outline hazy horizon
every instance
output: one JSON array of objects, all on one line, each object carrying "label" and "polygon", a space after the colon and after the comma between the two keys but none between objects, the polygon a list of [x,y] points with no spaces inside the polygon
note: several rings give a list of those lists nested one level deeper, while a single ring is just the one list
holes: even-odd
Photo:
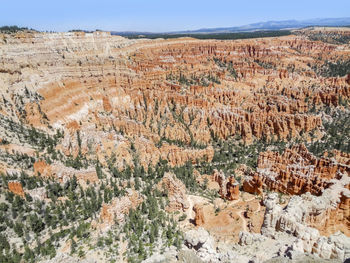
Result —
[{"label": "hazy horizon", "polygon": [[0,9],[2,14],[0,18],[0,25],[15,25],[32,28],[43,31],[66,31],[74,29],[93,30],[98,29],[110,31],[136,31],[165,32],[183,30],[194,30],[202,28],[231,27],[266,21],[301,20],[319,18],[336,18],[349,17],[350,1],[343,0],[327,1],[305,1],[297,0],[286,3],[274,0],[270,1],[260,1],[256,0],[250,1],[248,5],[244,2],[221,0],[213,2],[208,0],[200,1],[188,1],[180,0],[176,2],[166,3],[156,0],[145,2],[140,0],[122,1],[113,1],[107,0],[95,1],[87,0],[50,2],[41,0],[34,1],[14,1],[2,3]]}]

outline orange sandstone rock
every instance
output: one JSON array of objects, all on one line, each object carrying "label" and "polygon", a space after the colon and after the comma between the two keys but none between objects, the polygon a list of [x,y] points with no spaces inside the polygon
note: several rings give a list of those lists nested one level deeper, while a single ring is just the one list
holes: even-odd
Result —
[{"label": "orange sandstone rock", "polygon": [[50,165],[41,159],[33,164],[34,169],[34,173],[41,176],[46,177],[52,177],[61,182],[65,182],[69,180],[75,176],[77,179],[78,183],[82,184],[86,187],[87,182],[93,183],[99,180],[96,173],[95,167],[91,167],[86,169],[75,169],[71,167],[67,167],[62,164],[56,163]]},{"label": "orange sandstone rock", "polygon": [[[4,88],[13,85],[13,89],[1,89],[4,97],[17,109],[13,109],[19,119],[24,119],[36,127],[52,127],[64,129],[65,138],[58,147],[67,155],[77,156],[79,151],[92,159],[96,153],[102,162],[115,157],[118,170],[132,165],[131,145],[134,144],[143,167],[147,169],[149,164],[153,165],[161,159],[166,159],[171,166],[181,165],[188,161],[195,163],[199,160],[210,162],[215,151],[209,146],[214,138],[226,139],[239,135],[247,145],[260,138],[288,140],[322,127],[322,118],[309,112],[312,105],[339,105],[339,97],[350,98],[350,76],[335,78],[321,78],[311,69],[321,60],[349,59],[349,53],[344,49],[319,41],[311,41],[301,36],[230,41],[182,39],[168,40],[130,40],[107,34],[63,34],[25,33],[21,37],[7,36],[7,43],[2,42],[0,49]],[[12,110],[3,107],[4,115],[11,116]],[[15,59],[19,51],[24,55],[22,60]],[[81,140],[80,147],[76,136],[79,129]],[[187,80],[187,84],[180,83],[180,77]],[[24,85],[29,91],[26,95]],[[15,65],[8,61],[17,61]],[[192,147],[197,144],[204,147]],[[39,98],[41,103],[34,102]],[[34,98],[26,98],[36,94]]]},{"label": "orange sandstone rock", "polygon": [[198,204],[197,204],[193,206],[193,210],[195,213],[194,223],[196,226],[200,226],[204,224],[205,222],[203,209],[202,205]]},{"label": "orange sandstone rock", "polygon": [[[275,191],[277,191],[288,194],[302,194],[308,192],[314,195],[319,195],[332,184],[331,180],[336,178],[342,173],[350,174],[350,169],[348,165],[334,161],[330,158],[324,157],[318,159],[309,152],[305,146],[301,144],[285,150],[281,156],[278,152],[273,152],[269,151],[260,153],[258,160],[258,167],[257,172],[250,175],[243,184],[243,190],[250,192],[261,192],[261,186],[264,185],[265,188]],[[337,160],[341,160],[340,155]],[[255,191],[258,187],[260,190]]]},{"label": "orange sandstone rock", "polygon": [[232,201],[233,200],[237,200],[239,197],[240,192],[239,189],[239,185],[237,181],[236,183],[234,176],[229,176],[231,177],[226,178],[224,173],[221,171],[214,170],[214,174],[212,176],[214,181],[215,181],[219,184],[220,188],[219,193],[222,198]]},{"label": "orange sandstone rock", "polygon": [[170,211],[176,211],[180,210],[184,211],[188,209],[189,205],[186,192],[186,188],[184,184],[172,173],[165,173],[164,176],[157,186],[158,188],[159,189],[166,192],[168,196],[169,200],[169,205],[167,206],[167,210]]},{"label": "orange sandstone rock", "polygon": [[327,236],[332,234],[338,231],[342,231],[345,235],[350,236],[350,193],[346,193],[342,192],[339,200],[335,207],[330,209],[325,209],[324,211],[320,211],[313,213],[308,214],[305,221],[308,225],[313,227],[319,230],[321,234]]},{"label": "orange sandstone rock", "polygon": [[38,160],[40,161],[37,161],[33,164],[34,172],[35,175],[39,175],[42,176],[47,177],[51,175],[51,172],[50,165],[46,164],[46,162],[42,160]]},{"label": "orange sandstone rock", "polygon": [[11,181],[9,182],[8,183],[8,187],[9,191],[10,191],[15,194],[20,196],[23,197],[25,196],[22,185],[19,181]]},{"label": "orange sandstone rock", "polygon": [[263,190],[263,183],[262,179],[259,175],[255,174],[254,175],[245,179],[243,183],[243,191],[253,194],[258,194],[258,195],[262,194]]},{"label": "orange sandstone rock", "polygon": [[230,200],[230,201],[239,199],[239,193],[240,195],[239,187],[239,183],[235,181],[235,179],[232,175],[231,178],[230,176],[226,185],[227,192],[226,197],[226,199]]},{"label": "orange sandstone rock", "polygon": [[115,198],[108,204],[103,204],[101,209],[100,216],[100,224],[96,225],[96,227],[102,230],[106,230],[116,222],[123,222],[126,214],[128,214],[130,209],[136,209],[137,206],[142,203],[143,199],[135,190],[128,189],[127,194],[120,198]]}]

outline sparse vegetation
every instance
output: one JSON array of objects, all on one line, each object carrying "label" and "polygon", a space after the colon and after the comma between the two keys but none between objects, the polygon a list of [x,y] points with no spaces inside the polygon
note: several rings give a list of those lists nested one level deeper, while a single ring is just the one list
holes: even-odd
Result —
[{"label": "sparse vegetation", "polygon": [[1,27],[0,28],[0,32],[3,33],[15,33],[21,31],[28,31],[26,30],[36,31],[33,29],[29,29],[26,27],[10,26],[3,26]]},{"label": "sparse vegetation", "polygon": [[317,66],[313,66],[313,70],[318,74],[324,77],[342,77],[350,73],[350,60],[338,60],[333,62],[331,61],[325,61],[323,65],[321,67]]},{"label": "sparse vegetation", "polygon": [[324,130],[324,134],[321,139],[308,144],[307,144],[309,151],[318,156],[322,155],[325,151],[331,151],[335,149],[343,152],[350,153],[350,115],[349,110],[343,111],[333,109],[331,113],[331,119],[323,122]]},{"label": "sparse vegetation", "polygon": [[290,31],[286,30],[280,30],[276,31],[259,31],[251,32],[229,33],[218,33],[196,34],[145,34],[141,35],[135,34],[122,34],[123,36],[131,39],[140,38],[147,38],[151,39],[162,38],[168,39],[169,38],[190,37],[200,39],[223,39],[221,40],[238,39],[258,38],[267,37],[274,37],[290,35],[291,33]]}]

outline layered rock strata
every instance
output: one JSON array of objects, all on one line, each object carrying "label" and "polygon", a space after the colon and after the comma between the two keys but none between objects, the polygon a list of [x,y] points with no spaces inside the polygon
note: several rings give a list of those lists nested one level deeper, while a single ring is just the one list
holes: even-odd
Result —
[{"label": "layered rock strata", "polygon": [[348,156],[341,155],[341,153],[337,153],[335,158],[324,156],[318,159],[308,151],[306,147],[301,144],[285,150],[281,155],[277,152],[268,151],[260,153],[257,166],[257,172],[249,175],[243,184],[243,189],[248,192],[261,194],[263,186],[267,189],[293,195],[299,195],[308,192],[314,195],[321,195],[324,190],[328,188],[344,174],[349,175],[350,169]]},{"label": "layered rock strata", "polygon": [[[102,164],[109,158],[125,159],[118,164],[120,169],[132,165],[132,144],[135,148],[143,166],[154,165],[161,159],[166,159],[174,166],[190,161],[194,163],[198,160],[210,162],[213,156],[212,147],[198,149],[192,146],[210,145],[213,138],[225,139],[239,135],[248,144],[259,138],[287,140],[320,128],[322,124],[321,117],[308,111],[315,105],[338,106],[340,98],[349,99],[350,85],[347,77],[335,78],[319,78],[311,68],[321,60],[349,59],[348,52],[331,44],[307,40],[304,36],[228,41],[183,39],[169,40],[129,40],[103,32],[90,33],[22,33],[0,36],[0,69],[2,114],[17,121],[21,121],[49,131],[51,127],[65,130],[64,139],[59,147],[65,154],[76,156],[79,151],[93,159],[92,153],[97,153]],[[81,136],[78,144],[77,131]],[[164,145],[170,141],[170,146]]]}]

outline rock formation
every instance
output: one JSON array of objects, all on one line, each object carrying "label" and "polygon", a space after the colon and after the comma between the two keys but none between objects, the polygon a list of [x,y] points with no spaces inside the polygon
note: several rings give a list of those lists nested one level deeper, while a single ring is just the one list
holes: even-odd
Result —
[{"label": "rock formation", "polygon": [[158,188],[167,193],[169,200],[168,208],[167,206],[168,211],[177,211],[181,210],[184,211],[189,208],[189,204],[187,198],[185,185],[177,178],[175,174],[171,173],[165,173],[164,176],[158,185]]},{"label": "rock formation", "polygon": [[199,228],[195,230],[191,230],[186,232],[184,237],[186,246],[190,248],[194,248],[196,251],[198,256],[205,262],[211,262],[209,261],[216,262],[217,260],[217,254],[214,248],[214,240],[206,230],[202,228]]},{"label": "rock formation", "polygon": [[267,238],[264,236],[260,234],[245,232],[240,232],[239,239],[239,244],[243,246],[246,245],[252,245],[253,243],[265,241]]},{"label": "rock formation", "polygon": [[34,199],[32,200],[37,200],[41,201],[45,200],[46,197],[47,199],[47,189],[46,191],[45,187],[39,187],[41,188],[37,188],[30,190],[26,190],[26,194],[27,193]]},{"label": "rock formation", "polygon": [[235,180],[234,176],[229,176],[231,177],[226,178],[225,174],[221,171],[214,170],[214,172],[212,176],[213,180],[214,181],[218,183],[220,187],[219,193],[222,198],[232,201],[233,200],[237,200],[239,197],[240,192],[239,189],[239,185]]},{"label": "rock formation", "polygon": [[25,194],[22,186],[21,182],[17,181],[12,181],[8,182],[8,187],[9,191],[11,191],[13,193],[22,197],[24,197]]},{"label": "rock formation", "polygon": [[86,182],[93,183],[98,181],[98,179],[95,168],[91,167],[86,169],[75,169],[71,167],[67,167],[59,163],[47,164],[41,160],[34,163],[33,168],[34,166],[34,173],[41,176],[46,177],[52,177],[59,181],[64,183],[66,182],[75,176],[80,183],[86,184]]},{"label": "rock formation", "polygon": [[[318,220],[318,224],[323,224],[329,220],[327,214],[329,210],[336,210],[332,203],[337,202],[338,195],[343,191],[340,183],[332,189],[327,189],[323,195],[318,197],[310,195],[310,193],[299,196],[293,196],[287,206],[283,209],[279,204],[279,199],[276,193],[268,195],[264,202],[266,209],[263,226],[261,234],[257,234],[241,231],[238,250],[244,251],[247,256],[255,260],[264,262],[269,259],[275,258],[276,261],[285,259],[286,258],[296,260],[305,257],[305,253],[313,256],[315,261],[334,259],[342,261],[350,257],[350,238],[339,231],[335,232],[337,229],[343,231],[349,229],[348,226],[342,225],[332,231],[330,236],[323,236],[321,231],[315,228],[316,220],[310,221],[306,219],[317,214],[323,216],[325,220]],[[266,251],[262,255],[261,251]],[[257,246],[261,249],[256,250]],[[344,178],[344,181],[349,180]]]},{"label": "rock formation", "polygon": [[270,190],[277,191],[287,194],[298,195],[308,192],[314,195],[321,195],[324,190],[334,184],[330,181],[338,179],[343,174],[350,174],[350,169],[346,162],[347,158],[341,158],[339,152],[337,156],[338,160],[330,158],[325,156],[318,159],[309,152],[305,146],[301,144],[285,150],[281,156],[278,152],[269,151],[260,153],[258,161],[258,167],[256,172],[247,177],[243,185],[244,190],[251,193],[261,193],[262,186]]},{"label": "rock formation", "polygon": [[[243,190],[253,193],[261,193],[262,187],[274,191],[295,195],[306,194],[301,197],[297,196],[293,196],[288,205],[285,211],[293,210],[294,217],[297,210],[292,209],[305,209],[299,212],[299,221],[319,230],[321,234],[328,235],[342,229],[346,235],[350,235],[349,228],[350,224],[349,207],[349,176],[348,155],[335,151],[334,157],[330,158],[327,153],[319,159],[309,153],[304,145],[298,145],[286,150],[281,156],[276,152],[270,152],[260,153],[257,172],[252,175],[247,177],[243,185]],[[266,201],[266,207],[274,207],[274,211],[281,208],[277,208],[273,205],[269,205],[269,201]],[[277,216],[267,213],[267,217],[272,216],[273,220],[277,220]],[[282,218],[286,220],[291,220],[291,215],[289,214]],[[278,222],[279,227],[283,224],[290,225],[290,223],[286,223]],[[265,220],[270,220],[265,217]]]},{"label": "rock formation", "polygon": [[128,214],[130,209],[135,209],[138,205],[142,203],[143,199],[136,191],[129,189],[127,191],[127,195],[120,198],[116,198],[112,200],[109,204],[104,203],[101,208],[100,217],[101,222],[96,227],[104,231],[105,231],[116,222],[123,222],[125,215]]},{"label": "rock formation", "polygon": [[200,226],[204,224],[205,222],[203,211],[203,209],[202,205],[198,204],[197,204],[193,206],[193,210],[195,213],[194,223],[196,226]]},{"label": "rock formation", "polygon": [[[96,152],[103,164],[105,156],[124,159],[125,163],[118,163],[120,169],[132,164],[131,141],[139,154],[142,165],[147,169],[149,163],[154,164],[160,159],[167,159],[172,166],[180,165],[188,161],[195,162],[202,160],[210,162],[213,156],[213,150],[210,146],[213,137],[223,139],[238,135],[247,143],[262,138],[287,140],[322,127],[321,117],[308,112],[313,105],[338,105],[339,95],[349,99],[350,86],[346,78],[318,78],[310,66],[319,63],[319,58],[332,60],[349,58],[348,53],[327,43],[308,40],[302,36],[234,41],[180,39],[172,40],[128,40],[105,32],[95,33],[31,33],[7,36],[3,34],[0,39],[0,51],[3,55],[0,60],[2,85],[1,94],[6,103],[2,110],[3,114],[17,121],[21,120],[36,127],[46,129],[50,127],[64,129],[65,138],[59,147],[66,154],[75,156],[80,152],[88,156]],[[207,148],[193,149],[192,145],[203,145]],[[80,144],[77,139],[77,132],[80,132]],[[18,59],[17,53],[24,54]]]},{"label": "rock formation", "polygon": [[220,188],[219,193],[222,198],[225,198],[227,194],[226,182],[226,178],[225,174],[221,171],[214,170],[213,176],[213,180],[218,183],[218,184]]},{"label": "rock formation", "polygon": [[258,195],[262,194],[263,190],[263,184],[262,177],[257,174],[254,174],[254,175],[246,177],[243,183],[243,190],[246,192],[254,194],[258,194]]},{"label": "rock formation", "polygon": [[[264,202],[266,206],[266,211],[262,230],[262,234],[269,237],[273,236],[275,232],[282,232],[289,233],[297,238],[293,244],[293,249],[302,252],[312,253],[326,259],[333,258],[346,259],[346,255],[349,255],[350,249],[350,237],[344,236],[349,234],[349,213],[341,216],[341,223],[334,225],[335,219],[331,217],[330,210],[338,210],[334,205],[340,202],[339,197],[340,194],[350,197],[349,189],[343,188],[344,184],[348,184],[349,178],[346,177],[339,183],[326,190],[321,196],[317,197],[310,195],[310,193],[301,196],[293,196],[289,202],[286,208],[282,209],[278,204],[278,198],[277,194],[270,194]],[[345,231],[341,238],[334,238],[340,234],[336,234],[328,238],[321,236],[320,231],[326,234],[333,233],[337,230]]]},{"label": "rock formation", "polygon": [[232,176],[228,178],[228,181],[226,185],[227,192],[226,197],[230,201],[239,199],[239,193],[240,195],[239,187],[239,183],[234,180],[236,179]]}]

